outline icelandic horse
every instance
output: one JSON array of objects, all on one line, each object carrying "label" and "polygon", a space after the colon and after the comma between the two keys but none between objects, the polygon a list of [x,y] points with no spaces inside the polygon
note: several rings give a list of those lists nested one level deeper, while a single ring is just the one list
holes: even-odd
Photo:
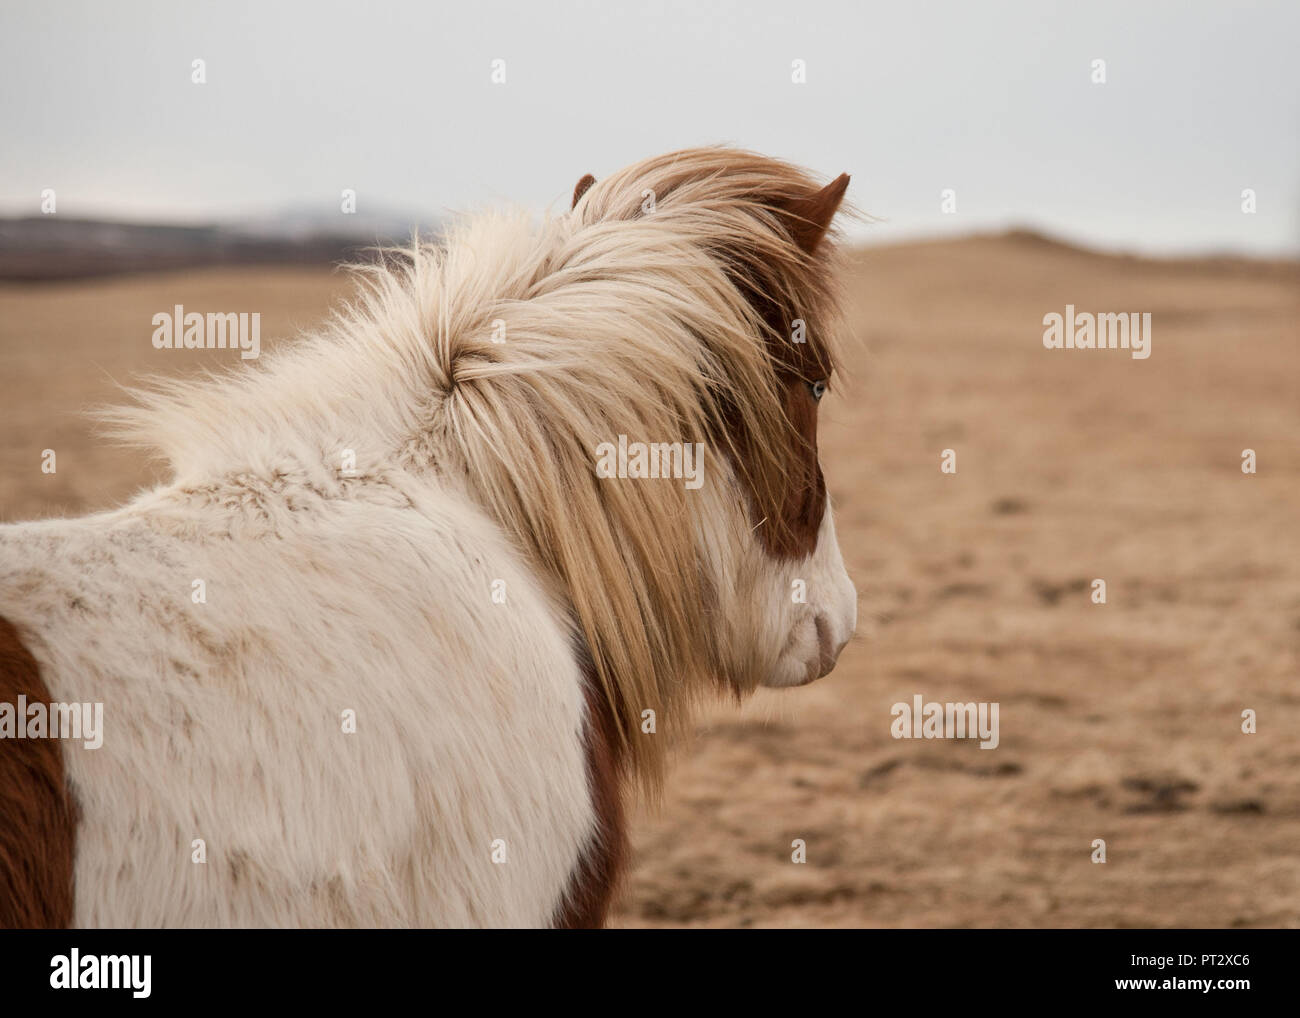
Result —
[{"label": "icelandic horse", "polygon": [[[625,857],[624,794],[659,787],[669,744],[689,726],[691,704],[710,693],[802,685],[829,672],[856,625],[856,593],[843,565],[817,454],[817,410],[833,372],[838,326],[828,235],[849,179],[820,186],[793,165],[721,146],[674,152],[577,185],[570,210],[538,222],[525,212],[467,217],[434,245],[419,243],[362,268],[360,293],[319,330],[224,378],[156,382],[102,415],[111,432],[164,458],[170,480],[110,512],[0,526],[0,927],[601,926]],[[595,449],[623,438],[663,460],[598,477]],[[690,487],[673,475],[675,443],[699,443],[703,483]],[[103,705],[102,745],[75,739],[76,704]]]}]

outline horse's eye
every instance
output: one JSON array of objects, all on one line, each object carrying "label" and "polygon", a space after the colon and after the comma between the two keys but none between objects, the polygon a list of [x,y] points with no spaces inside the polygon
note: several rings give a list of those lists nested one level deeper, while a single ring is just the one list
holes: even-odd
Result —
[{"label": "horse's eye", "polygon": [[807,383],[815,400],[820,401],[824,395],[827,389],[827,385],[825,380],[819,380]]}]

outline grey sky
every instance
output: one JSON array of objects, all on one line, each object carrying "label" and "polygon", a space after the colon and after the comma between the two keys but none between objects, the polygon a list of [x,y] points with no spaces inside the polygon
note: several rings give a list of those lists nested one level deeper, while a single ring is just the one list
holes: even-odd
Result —
[{"label": "grey sky", "polygon": [[[1197,2],[805,3],[366,2],[362,3],[8,3],[0,15],[0,213],[35,214],[42,187],[57,189],[59,214],[189,220],[256,215],[290,206],[337,211],[341,188],[355,188],[360,208],[436,213],[491,203],[560,204],[583,172],[601,175],[641,157],[688,145],[726,141],[791,159],[826,175],[850,171],[856,204],[887,221],[866,230],[876,240],[1022,224],[1101,246],[1156,251],[1297,252],[1300,243],[1300,3]],[[957,215],[939,212],[944,187],[957,191]],[[207,85],[189,82],[194,58],[207,61]],[[1092,59],[1106,60],[1107,84],[1090,83]],[[1258,192],[1256,215],[1241,212],[1243,188]],[[491,60],[506,60],[506,84],[490,82]],[[806,60],[807,84],[791,83],[791,61]]]}]

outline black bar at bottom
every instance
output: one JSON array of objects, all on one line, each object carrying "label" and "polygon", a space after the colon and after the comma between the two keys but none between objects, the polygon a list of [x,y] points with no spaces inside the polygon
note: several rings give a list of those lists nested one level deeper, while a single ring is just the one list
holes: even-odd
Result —
[{"label": "black bar at bottom", "polygon": [[106,931],[0,932],[0,1011],[18,1003],[166,1007],[193,1004],[286,1003],[301,1008],[406,1000],[438,1007],[493,1008],[511,999],[584,1010],[659,1005],[667,1009],[715,1000],[734,1009],[737,1001],[757,995],[765,1005],[909,1008],[971,1003],[1039,1003],[1107,1001],[1230,1009],[1295,1000],[1296,931],[1243,930],[1011,931],[610,931],[600,934],[511,931]]}]

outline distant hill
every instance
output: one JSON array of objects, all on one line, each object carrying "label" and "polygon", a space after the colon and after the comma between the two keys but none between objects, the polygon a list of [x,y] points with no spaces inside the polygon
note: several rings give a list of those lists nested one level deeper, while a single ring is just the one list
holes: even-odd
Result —
[{"label": "distant hill", "polygon": [[[0,281],[50,281],[214,266],[319,265],[372,260],[368,247],[407,244],[416,228],[424,238],[436,238],[444,224],[435,219],[386,212],[351,215],[322,213],[316,208],[288,208],[272,216],[204,225],[151,224],[48,216],[0,219]],[[1300,266],[1296,260],[1208,254],[1155,258],[1120,252],[1097,251],[1026,227],[997,233],[923,239],[900,239],[862,249],[891,248],[898,252],[935,246],[954,250],[973,247],[1021,251],[1049,257],[1102,259],[1167,273],[1204,271],[1256,277],[1295,278]]]},{"label": "distant hill", "polygon": [[366,247],[407,242],[416,226],[424,237],[439,233],[439,223],[397,215],[345,216],[337,214],[326,217],[309,210],[290,210],[272,217],[241,222],[204,225],[145,224],[69,218],[53,215],[0,220],[0,281],[46,281],[219,265],[325,264],[364,258]]},{"label": "distant hill", "polygon": [[1136,253],[1131,251],[1094,247],[1027,227],[1018,227],[1001,231],[880,240],[858,247],[859,257],[868,257],[878,253],[897,255],[931,251],[953,254],[963,251],[979,257],[1001,257],[1010,253],[1017,253],[1051,263],[1085,262],[1112,265],[1126,270],[1170,276],[1213,274],[1226,276],[1294,280],[1300,282],[1300,259],[1278,256],[1207,252],[1166,255]]}]

